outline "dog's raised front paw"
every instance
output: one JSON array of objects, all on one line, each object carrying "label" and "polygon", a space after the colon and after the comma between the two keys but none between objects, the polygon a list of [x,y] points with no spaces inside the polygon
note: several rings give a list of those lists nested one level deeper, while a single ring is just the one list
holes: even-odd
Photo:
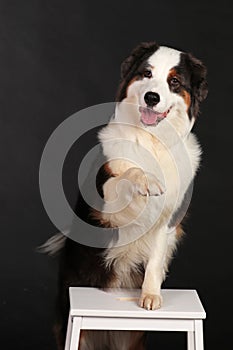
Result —
[{"label": "dog's raised front paw", "polygon": [[162,303],[162,297],[159,295],[154,294],[150,294],[142,293],[141,297],[140,298],[139,303],[140,307],[144,308],[147,310],[153,310],[158,309],[161,307]]},{"label": "dog's raised front paw", "polygon": [[147,172],[145,172],[141,169],[140,168],[132,167],[125,172],[124,177],[126,179],[130,181],[133,185],[136,192],[144,196],[150,195],[151,196],[156,196],[161,195],[165,192],[165,188],[164,187],[156,177],[156,176],[151,173]]}]

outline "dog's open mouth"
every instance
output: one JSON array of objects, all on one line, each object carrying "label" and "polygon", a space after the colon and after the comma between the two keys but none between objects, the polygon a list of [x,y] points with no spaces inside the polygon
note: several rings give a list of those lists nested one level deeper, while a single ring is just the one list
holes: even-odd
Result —
[{"label": "dog's open mouth", "polygon": [[157,112],[151,109],[151,108],[139,106],[139,110],[141,114],[141,120],[143,124],[148,125],[157,125],[160,121],[164,119],[170,111],[171,108],[170,108],[166,111],[162,113]]}]

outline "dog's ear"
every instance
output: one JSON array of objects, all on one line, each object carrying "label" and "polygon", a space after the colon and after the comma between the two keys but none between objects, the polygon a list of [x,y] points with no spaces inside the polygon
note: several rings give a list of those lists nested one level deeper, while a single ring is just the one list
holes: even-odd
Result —
[{"label": "dog's ear", "polygon": [[142,62],[148,58],[157,50],[159,46],[154,42],[143,42],[138,45],[138,46],[134,48],[129,56],[122,62],[121,67],[121,80],[126,79],[126,78],[129,74],[131,75],[135,72]]},{"label": "dog's ear", "polygon": [[154,42],[144,42],[140,44],[135,48],[134,48],[130,55],[122,62],[121,67],[121,78],[119,86],[117,92],[116,97],[116,101],[121,101],[126,97],[127,93],[127,89],[128,85],[133,78],[138,75],[139,77],[138,69],[144,61],[145,61],[160,47]]},{"label": "dog's ear", "polygon": [[199,112],[199,104],[207,97],[208,91],[208,86],[206,78],[207,74],[207,70],[205,66],[199,59],[195,58],[192,54],[188,53],[186,56],[186,63],[187,63],[190,74],[190,81],[191,87],[192,101],[190,110],[191,114],[191,116],[196,118]]}]

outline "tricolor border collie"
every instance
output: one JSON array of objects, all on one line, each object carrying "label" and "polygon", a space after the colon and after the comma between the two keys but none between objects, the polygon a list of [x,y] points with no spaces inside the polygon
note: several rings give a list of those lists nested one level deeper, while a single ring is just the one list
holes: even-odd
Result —
[{"label": "tricolor border collie", "polygon": [[[184,202],[198,167],[200,159],[200,147],[191,130],[199,112],[199,104],[207,97],[206,69],[202,62],[191,55],[165,46],[159,46],[154,42],[139,44],[121,65],[121,79],[118,90],[115,117],[99,131],[98,136],[106,162],[98,173],[98,187],[104,201],[103,210],[96,210],[78,200],[75,213],[81,212],[86,222],[103,227],[111,227],[118,231],[120,243],[110,247],[99,248],[86,246],[67,238],[58,239],[45,248],[51,251],[60,248],[59,310],[58,320],[55,328],[59,350],[64,348],[64,343],[69,309],[68,290],[69,286],[85,286],[103,288],[141,288],[140,307],[152,310],[159,308],[162,303],[160,290],[174,250],[182,234],[181,221]],[[121,332],[120,336],[115,332],[106,332],[84,331],[81,337],[79,350],[135,350],[144,349],[144,337],[142,332]],[[148,158],[143,151],[150,153]]]}]

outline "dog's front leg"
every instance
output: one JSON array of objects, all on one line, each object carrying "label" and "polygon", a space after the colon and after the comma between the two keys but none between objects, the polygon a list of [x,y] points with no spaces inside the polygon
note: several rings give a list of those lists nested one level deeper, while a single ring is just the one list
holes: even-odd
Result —
[{"label": "dog's front leg", "polygon": [[128,224],[138,217],[144,208],[147,201],[147,196],[160,196],[164,191],[158,179],[153,174],[146,172],[139,168],[133,167],[127,170],[126,172],[119,176],[110,179],[104,184],[103,188],[105,204],[102,217],[105,221],[109,221],[114,226],[119,227]]},{"label": "dog's front leg", "polygon": [[161,290],[161,286],[164,276],[164,266],[167,249],[167,234],[162,230],[156,233],[155,244],[152,251],[145,269],[145,273],[139,305],[144,308],[148,310],[154,310],[160,308],[162,303]]}]

